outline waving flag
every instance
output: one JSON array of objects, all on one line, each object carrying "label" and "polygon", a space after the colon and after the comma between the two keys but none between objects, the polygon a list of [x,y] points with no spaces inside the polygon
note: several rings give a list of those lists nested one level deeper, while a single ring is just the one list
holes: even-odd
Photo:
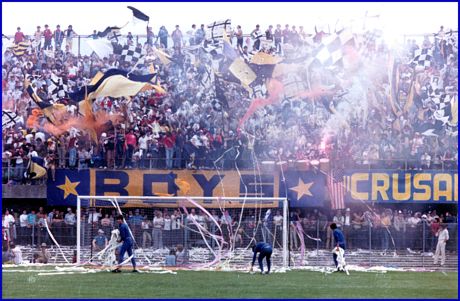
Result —
[{"label": "waving flag", "polygon": [[48,93],[51,94],[51,97],[54,102],[56,102],[61,99],[66,97],[67,95],[68,87],[67,89],[67,84],[63,81],[62,77],[59,77],[53,73],[50,79],[51,83],[48,87]]},{"label": "waving flag", "polygon": [[8,128],[12,127],[17,123],[24,123],[24,118],[16,113],[10,110],[2,110],[2,127],[4,128]]},{"label": "waving flag", "polygon": [[339,32],[327,37],[323,39],[321,44],[313,53],[315,60],[314,62],[318,63],[324,66],[328,66],[333,65],[341,61],[344,55],[343,49],[346,44],[353,40],[353,36],[348,30],[344,29]]},{"label": "waving flag", "polygon": [[150,17],[145,14],[139,10],[131,6],[127,6],[128,9],[132,10],[133,14],[133,17],[143,21],[149,21]]},{"label": "waving flag", "polygon": [[433,56],[433,50],[431,49],[419,49],[415,51],[413,60],[412,61],[410,65],[414,68],[418,66],[421,66],[425,68],[429,68],[430,67],[434,57]]},{"label": "waving flag", "polygon": [[209,43],[214,45],[219,44],[222,42],[224,35],[226,35],[228,30],[230,29],[231,23],[231,19],[225,19],[227,20],[220,21],[216,21],[208,25],[207,26],[206,37],[206,41]]},{"label": "waving flag", "polygon": [[110,69],[93,85],[88,85],[73,93],[70,93],[69,96],[73,101],[78,102],[87,98],[90,99],[94,99],[100,97],[124,97],[133,96],[143,90],[150,88],[154,88],[150,81],[155,77],[155,74],[142,75],[130,74],[126,71],[117,69]]},{"label": "waving flag", "polygon": [[138,63],[142,63],[144,60],[145,52],[142,47],[137,47],[133,45],[125,45],[122,50],[121,55],[120,61],[124,63],[132,63],[130,62]]}]

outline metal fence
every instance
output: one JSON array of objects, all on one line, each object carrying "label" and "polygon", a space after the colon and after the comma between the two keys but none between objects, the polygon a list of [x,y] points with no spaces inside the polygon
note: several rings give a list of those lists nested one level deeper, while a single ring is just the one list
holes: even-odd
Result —
[{"label": "metal fence", "polygon": [[[427,253],[436,251],[437,235],[432,226],[424,221],[416,225],[404,224],[402,228],[375,226],[373,224],[341,226],[345,237],[348,250],[358,250],[379,251],[403,253],[410,252],[418,252]],[[43,223],[22,227],[16,224],[11,224],[9,228],[4,229],[9,240],[21,245],[40,245],[41,243],[54,244],[54,240],[61,245],[76,246],[76,225],[70,225],[62,221],[50,223],[49,232]],[[290,223],[289,240],[289,247],[291,251],[298,251],[303,248],[310,250],[330,250],[335,246],[332,232],[329,227],[330,221],[316,221],[307,223],[298,222],[299,224]],[[109,239],[111,231],[116,228],[111,224],[102,224],[98,222],[90,223],[85,219],[81,223],[81,240],[82,246],[90,246],[94,238],[99,234],[99,230],[103,230],[103,235]],[[197,238],[187,231],[187,227],[180,226],[173,241],[170,229],[162,229],[163,245],[167,247],[179,243],[193,247],[198,245]],[[266,227],[259,227],[258,233],[250,233],[249,237],[255,235],[256,241],[266,241],[272,244],[274,248],[280,248],[282,245],[280,232],[274,224]],[[155,246],[154,236],[145,236],[139,224],[130,224],[134,236],[139,247],[151,248]],[[450,237],[445,250],[457,253],[457,246],[458,232],[457,223],[448,223],[447,227]],[[239,227],[244,231],[249,232],[250,227],[243,221]],[[303,230],[298,232],[295,228]],[[148,242],[145,237],[149,237]]]}]

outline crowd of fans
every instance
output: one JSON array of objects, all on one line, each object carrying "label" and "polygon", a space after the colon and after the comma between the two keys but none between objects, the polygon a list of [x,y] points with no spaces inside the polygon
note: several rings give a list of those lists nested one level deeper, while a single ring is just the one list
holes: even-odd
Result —
[{"label": "crowd of fans", "polygon": [[[31,157],[43,158],[53,180],[55,168],[182,168],[199,169],[234,168],[236,161],[240,168],[253,168],[253,160],[309,160],[329,158],[333,164],[351,167],[432,169],[455,168],[458,158],[457,139],[444,130],[436,136],[424,136],[417,128],[421,123],[434,122],[435,105],[426,100],[423,88],[414,98],[414,103],[409,110],[395,114],[388,99],[388,80],[377,78],[368,86],[359,81],[366,73],[359,73],[356,79],[361,87],[372,92],[365,101],[367,105],[346,116],[338,116],[354,93],[352,85],[349,95],[326,99],[336,107],[336,116],[322,100],[293,98],[259,109],[240,129],[238,123],[248,108],[252,98],[240,84],[219,80],[228,104],[216,103],[215,91],[202,83],[203,74],[212,63],[212,55],[200,48],[192,57],[188,47],[200,44],[205,38],[206,26],[194,27],[183,34],[178,25],[170,35],[164,25],[156,36],[149,28],[146,42],[147,60],[133,72],[148,74],[150,65],[153,61],[167,92],[164,96],[151,91],[138,93],[129,103],[126,99],[104,98],[96,99],[93,105],[94,111],[104,111],[111,115],[122,114],[124,121],[98,134],[98,144],[84,131],[69,129],[57,136],[42,129],[45,121],[35,110],[37,106],[24,89],[24,75],[32,75],[40,97],[48,99],[47,91],[52,73],[62,77],[71,91],[87,83],[97,72],[115,68],[131,70],[132,65],[120,64],[117,55],[101,58],[94,56],[81,56],[72,52],[72,42],[77,35],[70,25],[64,32],[57,26],[54,33],[47,24],[43,33],[39,26],[36,32],[27,37],[18,27],[14,42],[19,43],[29,39],[35,41],[23,56],[14,56],[11,50],[3,52],[2,81],[3,110],[10,110],[22,116],[24,121],[2,129],[2,161],[8,172],[4,170],[3,183],[24,183],[24,169]],[[247,62],[257,51],[264,51],[278,57],[290,60],[296,53],[316,47],[327,34],[323,32],[308,34],[300,27],[286,25],[283,30],[278,24],[275,29],[271,25],[263,35],[259,26],[250,32],[237,27],[233,34],[233,45]],[[434,75],[439,77],[440,89],[457,98],[457,55],[455,47],[453,54],[446,51],[436,56],[429,69],[419,72],[422,87],[427,86]],[[402,60],[409,63],[416,49],[443,45],[446,33],[441,29],[436,35],[427,36],[421,44],[411,41],[398,52]],[[347,75],[340,66],[335,69],[318,68],[311,71],[311,81],[324,85],[331,84],[339,85]],[[377,40],[366,49],[373,59],[363,63],[359,72],[372,72],[373,62],[382,63],[391,51],[381,40]],[[405,101],[409,92],[407,82],[414,72],[408,64],[400,66],[399,98]],[[167,65],[161,63],[151,50],[154,45],[172,56],[172,62]],[[70,116],[79,116],[79,107],[68,103],[67,110]],[[124,42],[133,45],[139,41],[129,33]],[[337,119],[347,119],[344,127],[332,122]],[[261,35],[269,42],[261,45]],[[252,33],[247,39],[243,33]],[[89,38],[98,38],[96,33]]]},{"label": "crowd of fans", "polygon": [[[449,211],[430,210],[413,212],[406,208],[401,210],[378,207],[371,210],[362,208],[338,210],[330,214],[321,209],[296,209],[291,212],[288,220],[289,226],[289,242],[291,250],[300,250],[302,237],[306,248],[311,249],[322,248],[331,249],[334,243],[329,224],[333,222],[344,231],[349,249],[357,249],[391,251],[417,251],[432,252],[436,246],[437,236],[442,224],[446,224],[451,238],[446,249],[456,252],[457,217]],[[166,248],[170,249],[181,243],[185,248],[200,247],[207,247],[202,235],[204,232],[209,245],[214,248],[218,247],[216,241],[210,238],[210,234],[223,236],[225,241],[224,248],[235,247],[247,247],[253,237],[258,241],[265,241],[277,248],[282,248],[283,218],[281,210],[274,209],[266,210],[246,209],[239,224],[241,209],[209,210],[212,217],[220,226],[221,232],[213,220],[201,210],[191,208],[186,211],[180,209],[162,208],[136,209],[124,209],[127,222],[133,234],[138,248],[155,250]],[[2,216],[4,246],[13,243],[19,245],[40,246],[54,244],[45,224],[58,244],[63,245],[76,245],[76,217],[71,208],[67,208],[67,213],[54,209],[47,212],[41,207],[37,210],[10,211],[6,210]],[[106,247],[111,235],[111,231],[117,227],[113,220],[117,215],[115,210],[105,209],[85,208],[81,214],[81,246],[91,247],[96,253]],[[318,243],[316,237],[321,239]]]}]

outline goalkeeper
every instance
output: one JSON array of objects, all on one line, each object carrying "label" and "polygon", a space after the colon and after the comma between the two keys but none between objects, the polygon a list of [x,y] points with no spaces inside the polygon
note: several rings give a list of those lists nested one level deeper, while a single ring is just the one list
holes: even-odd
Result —
[{"label": "goalkeeper", "polygon": [[270,260],[272,253],[272,246],[269,244],[264,242],[260,242],[252,246],[253,256],[253,258],[250,271],[252,272],[253,271],[253,267],[257,256],[257,253],[260,253],[258,259],[259,266],[261,270],[261,274],[265,273],[264,272],[263,267],[263,259],[266,258],[267,266],[267,270],[266,274],[269,274],[271,266],[271,260]]},{"label": "goalkeeper", "polygon": [[120,215],[117,217],[117,221],[119,225],[120,237],[120,242],[124,242],[123,243],[120,249],[118,263],[119,261],[118,267],[114,270],[111,272],[117,273],[121,272],[120,268],[123,261],[124,255],[126,251],[131,258],[132,256],[131,260],[133,268],[133,272],[138,272],[138,270],[136,270],[136,262],[133,253],[133,239],[130,233],[128,226],[123,220],[123,217],[124,216]]},{"label": "goalkeeper", "polygon": [[[336,223],[331,223],[330,228],[333,232],[334,241],[336,246],[335,251],[339,251],[339,248],[342,248],[344,251],[346,248],[345,240],[343,232],[337,227]],[[333,259],[336,267],[338,271],[340,270],[339,263],[337,259],[338,257],[337,252],[333,252]]]}]

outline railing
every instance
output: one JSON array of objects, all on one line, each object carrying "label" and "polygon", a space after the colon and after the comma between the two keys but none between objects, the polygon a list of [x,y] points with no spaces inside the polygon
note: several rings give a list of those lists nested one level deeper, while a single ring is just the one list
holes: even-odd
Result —
[{"label": "railing", "polygon": [[[89,56],[94,52],[88,43],[90,41],[94,39],[88,35],[80,35],[74,37],[72,41],[72,48],[70,49],[73,54],[80,56]],[[139,43],[143,45],[147,42],[147,35],[133,35],[133,43]],[[127,44],[127,35],[123,35],[117,38],[120,44]],[[167,42],[168,43],[167,48],[169,49],[173,48],[173,41],[171,37],[168,37]],[[155,36],[152,41],[155,46],[159,47],[160,40]],[[183,38],[182,42],[183,42],[184,47],[190,46],[188,38]],[[7,45],[8,38],[2,36],[2,45]],[[67,44],[65,38],[61,45],[61,49],[64,50]],[[41,43],[41,48],[45,47],[44,46],[44,38],[42,38]],[[51,46],[55,49],[54,39],[52,39]],[[14,40],[14,36],[8,36],[9,41]],[[246,38],[250,37],[249,33],[242,36],[246,39]],[[232,42],[236,41],[236,37],[232,37]],[[104,37],[99,39],[108,40]],[[251,48],[252,42],[251,38],[250,43]],[[3,52],[6,50],[2,48]]]},{"label": "railing", "polygon": [[[347,250],[364,250],[369,252],[369,263],[372,263],[372,252],[381,251],[392,254],[420,254],[428,257],[427,261],[432,261],[431,257],[435,252],[437,244],[437,237],[427,222],[423,221],[416,225],[406,224],[397,229],[392,225],[387,228],[380,226],[375,228],[372,224],[352,225],[340,225],[345,237]],[[170,248],[182,243],[186,248],[201,247],[207,247],[198,231],[189,225],[178,229],[142,229],[140,224],[128,222],[135,239],[138,248],[148,249]],[[9,240],[21,245],[39,246],[42,242],[52,246],[56,242],[61,245],[76,246],[76,226],[68,225],[63,222],[53,223],[50,228],[53,238],[48,233],[46,227],[34,225],[26,227],[21,227],[16,224],[11,224],[9,228],[5,229]],[[310,220],[306,222],[290,222],[289,238],[289,251],[297,252],[302,249],[309,250],[331,250],[335,245],[333,235],[329,227],[330,221]],[[237,229],[242,229],[241,241],[235,242],[235,246],[243,247],[250,244],[252,236],[258,241],[265,241],[272,244],[274,248],[281,248],[282,244],[281,226],[270,224],[256,227],[243,221]],[[82,246],[92,248],[93,242],[99,230],[103,230],[103,234],[109,241],[113,225],[102,226],[100,222],[90,223],[84,219],[81,223],[81,240]],[[446,245],[446,251],[457,254],[458,227],[456,222],[446,223],[450,238]],[[209,223],[205,226],[214,234],[222,234],[226,241],[233,239],[231,233],[236,233],[227,227],[222,226],[223,233],[217,233],[218,229]],[[215,244],[209,239],[208,245],[215,248]],[[304,245],[300,244],[303,236]],[[237,227],[233,226],[233,230]]]},{"label": "railing", "polygon": [[[214,161],[213,157],[207,157],[203,158],[197,158],[193,161],[182,158],[180,159],[172,158],[172,169],[207,170],[223,169],[230,170],[237,168],[244,170],[252,170],[257,167],[264,172],[272,172],[278,170],[280,166],[291,169],[298,170],[308,170],[318,168],[325,170],[330,168],[329,163],[323,163],[326,165],[321,165],[320,161],[296,160],[288,160],[279,162],[271,160],[227,159],[222,159],[217,162]],[[457,170],[457,160],[444,160],[437,164],[424,165],[418,160],[392,159],[394,160],[376,160],[372,163],[362,164],[351,162],[346,163],[346,169],[363,170],[376,170],[381,169],[404,170],[429,170],[450,171]],[[117,169],[121,170],[129,168],[155,170],[168,169],[167,164],[168,160],[164,158],[147,158],[138,160],[134,160],[130,165],[124,156],[117,158],[110,164],[106,164],[106,161],[97,157],[84,163],[80,163],[78,159],[75,166],[69,167],[68,157],[63,165],[67,168],[85,169],[92,168],[102,168]],[[24,174],[28,168],[22,166],[12,166],[11,160],[2,160],[2,184],[26,184],[39,185],[44,184],[45,179],[31,180],[26,180]],[[59,167],[59,159],[56,159],[56,167]],[[330,165],[334,165],[333,161]]]}]

